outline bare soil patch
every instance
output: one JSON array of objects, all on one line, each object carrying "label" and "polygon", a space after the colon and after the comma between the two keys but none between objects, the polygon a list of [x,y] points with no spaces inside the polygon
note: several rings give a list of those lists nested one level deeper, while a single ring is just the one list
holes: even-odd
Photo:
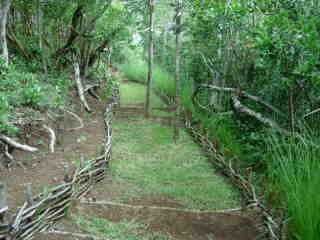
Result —
[{"label": "bare soil patch", "polygon": [[[49,153],[48,146],[48,137],[46,132],[38,129],[33,129],[32,133],[27,143],[37,145],[41,151],[34,153],[29,153],[16,150],[13,153],[14,158],[24,164],[25,169],[19,166],[14,165],[10,170],[6,169],[1,169],[0,182],[4,182],[7,186],[8,190],[8,202],[10,211],[14,212],[18,206],[22,205],[25,200],[25,183],[32,183],[34,194],[37,194],[45,188],[62,182],[64,165],[68,163],[72,171],[75,167],[75,161],[81,158],[94,157],[100,150],[104,135],[103,115],[105,103],[99,102],[90,98],[89,103],[96,112],[89,115],[79,106],[75,100],[73,104],[75,107],[74,111],[84,120],[84,128],[76,131],[65,131],[57,133],[59,141],[56,147],[55,153]],[[68,115],[63,124],[65,129],[78,126],[78,122]]]},{"label": "bare soil patch", "polygon": [[[128,219],[133,219],[139,222],[142,222],[149,226],[150,230],[156,232],[160,232],[170,236],[174,239],[183,240],[206,240],[210,239],[221,240],[232,240],[236,239],[243,240],[255,240],[258,234],[258,230],[254,227],[254,223],[251,219],[240,214],[214,213],[197,213],[176,211],[163,209],[145,208],[131,208],[109,205],[93,205],[81,204],[73,211],[77,214],[87,216],[94,216],[100,218],[108,219],[117,222]],[[167,199],[159,205],[167,205]],[[150,200],[141,200],[140,204]]]}]

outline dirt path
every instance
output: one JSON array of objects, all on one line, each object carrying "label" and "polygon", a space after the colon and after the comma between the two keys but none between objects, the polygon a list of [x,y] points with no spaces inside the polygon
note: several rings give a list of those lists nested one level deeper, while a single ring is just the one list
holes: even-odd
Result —
[{"label": "dirt path", "polygon": [[[98,102],[94,99],[90,99],[90,104],[96,112],[89,115],[80,109],[82,108],[74,102],[75,111],[84,121],[84,128],[76,131],[65,131],[57,138],[63,139],[61,143],[57,145],[55,153],[48,153],[48,137],[46,132],[40,129],[34,129],[33,133],[30,139],[29,143],[34,145],[39,144],[40,151],[36,153],[32,154],[16,150],[13,154],[14,158],[24,163],[25,169],[15,165],[9,172],[6,168],[1,170],[0,181],[6,183],[8,190],[8,202],[10,211],[15,211],[17,207],[22,205],[25,200],[25,184],[31,182],[34,194],[40,193],[44,188],[61,182],[63,178],[63,170],[66,163],[70,164],[71,172],[76,160],[80,160],[81,156],[86,157],[95,156],[102,145],[104,134],[103,120],[102,115],[105,107],[103,102]],[[71,118],[67,118],[64,124],[66,129],[78,126],[78,122]]]}]

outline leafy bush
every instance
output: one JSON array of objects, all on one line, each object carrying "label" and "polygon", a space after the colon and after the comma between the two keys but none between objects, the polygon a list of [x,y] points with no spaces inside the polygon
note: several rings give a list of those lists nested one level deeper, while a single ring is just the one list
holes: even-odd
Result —
[{"label": "leafy bush", "polygon": [[12,64],[8,68],[1,72],[0,91],[0,131],[3,131],[12,133],[16,131],[16,128],[9,123],[9,116],[14,115],[14,109],[20,107],[27,107],[39,110],[49,107],[57,107],[63,104],[69,88],[71,84],[69,78],[66,76],[60,75],[50,75],[46,82],[41,79],[40,75],[24,70],[24,66]]}]

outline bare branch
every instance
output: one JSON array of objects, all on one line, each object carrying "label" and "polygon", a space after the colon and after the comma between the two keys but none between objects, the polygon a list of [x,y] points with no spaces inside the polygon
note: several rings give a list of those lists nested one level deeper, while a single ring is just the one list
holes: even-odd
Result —
[{"label": "bare branch", "polygon": [[35,152],[39,150],[37,148],[22,144],[17,142],[11,138],[8,137],[2,134],[0,134],[0,140],[8,144],[9,145],[21,150],[29,152]]},{"label": "bare branch", "polygon": [[50,140],[51,138],[49,145],[50,152],[52,153],[56,152],[55,151],[56,135],[53,129],[46,125],[43,125],[43,128],[47,130],[50,135]]},{"label": "bare branch", "polygon": [[199,87],[203,88],[207,88],[214,91],[219,91],[231,93],[239,95],[241,97],[249,99],[260,104],[274,112],[282,116],[285,116],[285,114],[283,113],[278,109],[260,98],[256,96],[250,94],[245,91],[239,89],[223,87],[219,87],[214,85],[210,85],[204,84]]},{"label": "bare branch", "polygon": [[274,129],[284,131],[277,123],[272,120],[265,117],[260,113],[258,113],[243,105],[240,101],[237,96],[232,96],[232,100],[235,110],[241,113],[243,113],[252,117],[256,119],[262,123]]}]

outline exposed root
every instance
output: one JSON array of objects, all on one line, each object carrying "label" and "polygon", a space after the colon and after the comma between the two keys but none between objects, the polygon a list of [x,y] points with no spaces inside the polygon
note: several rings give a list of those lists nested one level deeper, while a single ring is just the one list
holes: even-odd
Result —
[{"label": "exposed root", "polygon": [[4,154],[10,161],[14,161],[14,157],[9,153],[9,147],[6,143],[5,145],[5,149]]},{"label": "exposed root", "polygon": [[67,129],[67,131],[73,131],[78,130],[83,128],[84,126],[83,120],[76,114],[75,113],[64,108],[62,108],[62,110],[71,115],[76,119],[77,119],[80,125],[78,127]]},{"label": "exposed root", "polygon": [[34,152],[38,151],[38,149],[34,147],[27,145],[22,144],[17,142],[11,138],[9,138],[9,137],[2,134],[0,134],[0,140],[13,147],[24,151],[30,152]]},{"label": "exposed root", "polygon": [[88,92],[91,96],[99,101],[101,101],[100,97],[99,96],[96,92],[97,89],[100,88],[100,83],[97,83],[93,84],[89,84],[85,86],[84,92]]},{"label": "exposed root", "polygon": [[3,166],[10,170],[12,165],[15,164],[16,164],[25,170],[26,169],[22,162],[19,161],[15,159],[12,155],[9,150],[9,145],[7,144],[3,144],[3,152],[1,157],[5,157],[6,159],[4,163],[3,162]]},{"label": "exposed root", "polygon": [[98,96],[94,90],[95,89],[89,89],[88,92],[91,96],[99,101],[101,101],[100,97]]},{"label": "exposed root", "polygon": [[98,88],[100,85],[101,84],[89,84],[85,86],[84,91],[85,92],[90,91],[92,89]]},{"label": "exposed root", "polygon": [[53,129],[46,125],[43,125],[43,128],[47,130],[50,136],[50,140],[49,147],[51,153],[54,153],[55,152],[56,136],[56,135]]},{"label": "exposed root", "polygon": [[69,236],[74,237],[78,239],[79,238],[85,239],[98,240],[110,240],[110,239],[103,237],[105,238],[99,238],[95,236],[87,234],[77,233],[63,231],[55,230],[50,230],[46,232],[43,233],[48,234],[54,234],[64,236]]}]

